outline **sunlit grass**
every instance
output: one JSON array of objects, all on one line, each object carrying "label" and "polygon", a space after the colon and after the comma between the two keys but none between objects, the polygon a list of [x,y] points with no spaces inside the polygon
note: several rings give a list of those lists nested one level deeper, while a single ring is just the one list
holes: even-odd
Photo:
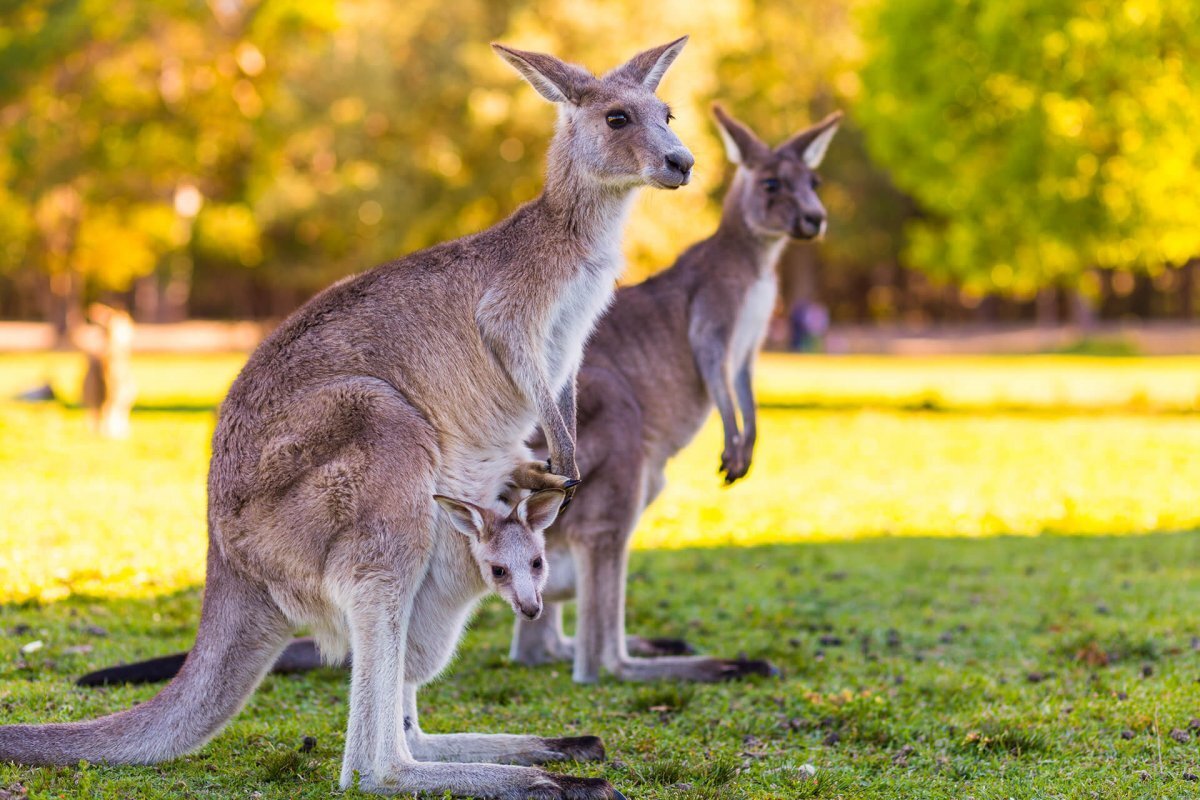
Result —
[{"label": "sunlit grass", "polygon": [[[568,665],[520,668],[505,660],[512,615],[498,600],[485,602],[448,677],[421,692],[423,724],[428,729],[603,735],[611,762],[554,767],[575,774],[604,775],[629,796],[650,800],[841,798],[1193,798],[1199,733],[1193,733],[1199,640],[1196,535],[993,537],[990,533],[1135,533],[1200,527],[1200,418],[1182,402],[1190,376],[1187,360],[962,360],[768,359],[759,377],[767,402],[755,464],[747,480],[723,490],[717,475],[720,429],[712,423],[670,468],[670,486],[642,522],[634,554],[629,583],[629,627],[636,633],[685,637],[708,653],[770,658],[783,678],[688,688],[572,684]],[[140,398],[131,440],[113,443],[91,438],[79,408],[0,400],[0,724],[85,719],[147,700],[155,687],[79,690],[69,681],[86,670],[190,647],[198,615],[205,543],[204,485],[213,408],[241,363],[238,356],[138,359]],[[269,677],[230,726],[197,752],[157,767],[32,768],[0,764],[0,795],[19,784],[34,797],[319,798],[334,792],[346,723],[346,674],[323,669],[310,675]],[[0,357],[0,398],[50,377],[69,404],[82,370],[77,356]],[[1075,377],[1108,387],[1100,400],[1039,392],[1045,381]],[[310,754],[297,751],[305,736],[318,742]],[[1131,395],[1154,399],[1131,407]]]},{"label": "sunlit grass", "polygon": [[1190,412],[1200,410],[1200,356],[1140,358],[1057,355],[1017,356],[945,356],[917,357],[857,356],[826,357],[767,353],[760,359],[757,380],[760,402],[770,405],[873,406],[990,411],[1004,410],[1145,411]]},{"label": "sunlit grass", "polygon": [[[716,472],[721,438],[713,421],[669,468],[669,486],[644,519],[635,540],[639,549],[849,539],[876,536],[977,536],[1007,533],[1139,533],[1200,527],[1200,415],[1128,412],[1130,396],[1152,398],[1148,406],[1181,408],[1200,371],[1200,359],[830,359],[768,356],[759,374],[765,402],[759,444],[750,476],[732,488],[722,488]],[[203,578],[205,479],[214,407],[241,365],[242,356],[137,358],[140,406],[129,441],[100,442],[88,433],[81,409],[0,401],[0,601],[58,598],[70,593],[128,596],[163,593],[199,583]],[[0,356],[0,395],[7,398],[47,377],[70,403],[83,368],[78,355]],[[936,391],[953,414],[905,410],[915,398]],[[1095,399],[1044,387],[1077,379],[1096,388]],[[986,405],[1036,407],[1044,402],[1056,411],[989,412]],[[1076,403],[1087,413],[1073,413],[1063,407]],[[1113,410],[1095,413],[1102,400]]]}]

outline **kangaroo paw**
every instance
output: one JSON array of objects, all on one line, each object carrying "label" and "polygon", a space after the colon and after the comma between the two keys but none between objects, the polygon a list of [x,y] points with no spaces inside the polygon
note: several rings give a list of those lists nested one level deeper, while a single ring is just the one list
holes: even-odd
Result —
[{"label": "kangaroo paw", "polygon": [[509,480],[516,488],[538,491],[546,489],[561,489],[568,490],[577,485],[579,481],[551,471],[548,462],[544,461],[537,462],[529,461],[521,464],[513,472]]}]

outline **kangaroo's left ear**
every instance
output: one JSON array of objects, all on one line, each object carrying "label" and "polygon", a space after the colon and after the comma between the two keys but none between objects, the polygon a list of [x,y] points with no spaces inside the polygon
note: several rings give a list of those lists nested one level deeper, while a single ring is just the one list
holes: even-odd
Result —
[{"label": "kangaroo's left ear", "polygon": [[831,141],[836,133],[843,115],[839,110],[829,115],[819,122],[797,134],[779,147],[779,151],[789,151],[795,156],[799,157],[811,169],[817,169],[822,162]]},{"label": "kangaroo's left ear", "polygon": [[560,489],[546,489],[531,494],[519,502],[515,510],[516,515],[520,521],[535,530],[544,530],[553,524],[561,509],[562,504],[566,497],[566,492]]},{"label": "kangaroo's left ear", "polygon": [[486,526],[486,516],[489,512],[469,502],[455,499],[440,495],[433,495],[434,499],[447,514],[456,529],[471,538],[481,538]]},{"label": "kangaroo's left ear", "polygon": [[616,79],[642,85],[652,92],[656,90],[666,72],[690,38],[686,35],[669,43],[641,52],[622,65],[612,70],[604,76],[604,80]]}]

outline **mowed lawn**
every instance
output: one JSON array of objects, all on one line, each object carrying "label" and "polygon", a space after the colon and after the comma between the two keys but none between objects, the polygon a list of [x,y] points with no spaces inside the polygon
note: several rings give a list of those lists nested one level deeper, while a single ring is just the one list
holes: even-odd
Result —
[{"label": "mowed lawn", "polygon": [[[426,729],[600,734],[607,740],[610,763],[558,767],[578,774],[605,775],[632,798],[1197,797],[1200,789],[1200,542],[1191,531],[1200,528],[1200,359],[1009,358],[885,359],[772,356],[761,364],[761,439],[751,475],[731,489],[718,484],[719,426],[710,425],[671,467],[669,487],[639,528],[630,584],[630,626],[639,633],[684,636],[706,652],[771,658],[785,677],[720,686],[574,686],[567,667],[526,669],[505,664],[511,613],[495,602],[485,603],[451,673],[421,695]],[[214,406],[241,364],[241,356],[138,358],[140,397],[131,440],[112,444],[92,439],[73,400],[82,369],[77,356],[0,356],[0,656],[0,722],[77,720],[126,707],[153,694],[149,688],[75,689],[69,679],[87,669],[187,647],[193,634],[203,573],[205,473]],[[238,720],[203,750],[177,762],[150,768],[83,766],[63,770],[0,766],[0,797],[20,783],[32,797],[323,797],[334,792],[346,715],[345,675],[328,671],[302,677],[270,677]],[[6,399],[47,378],[67,403],[23,404]],[[310,754],[296,751],[305,735],[318,740]]]}]

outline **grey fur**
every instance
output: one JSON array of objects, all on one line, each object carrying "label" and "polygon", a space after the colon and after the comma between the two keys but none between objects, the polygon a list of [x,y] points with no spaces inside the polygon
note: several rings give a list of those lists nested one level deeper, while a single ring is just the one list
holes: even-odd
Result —
[{"label": "grey fur", "polygon": [[[252,355],[221,406],[209,476],[209,548],[207,588],[197,643],[177,678],[153,700],[128,711],[84,723],[0,727],[0,759],[35,764],[72,764],[81,759],[139,764],[160,761],[199,746],[236,712],[284,646],[293,626],[308,625],[327,659],[339,659],[353,647],[350,713],[340,784],[382,793],[441,792],[482,797],[613,797],[606,781],[571,781],[529,767],[421,763],[402,731],[406,690],[438,675],[451,656],[466,612],[440,606],[479,575],[463,569],[463,537],[452,529],[431,496],[440,493],[492,507],[515,463],[529,457],[523,441],[536,420],[545,433],[554,473],[575,479],[574,385],[585,339],[609,301],[620,269],[619,234],[634,189],[643,185],[677,188],[690,178],[691,156],[665,124],[665,105],[644,85],[621,79],[589,78],[579,90],[579,71],[551,58],[498,47],[545,94],[549,85],[562,94],[543,195],[483,233],[433,247],[331,286],[284,322]],[[635,58],[657,64],[682,49],[683,38]],[[605,124],[614,103],[628,110],[634,122],[618,131]]]},{"label": "grey fur", "polygon": [[[575,681],[595,682],[602,668],[627,681],[666,678],[708,681],[775,672],[767,662],[683,656],[636,658],[631,652],[656,653],[653,641],[625,636],[625,591],[628,545],[639,517],[665,485],[664,464],[692,439],[715,405],[722,420],[725,442],[719,466],[727,484],[742,478],[749,469],[756,436],[756,416],[751,380],[754,360],[777,296],[776,262],[788,238],[810,239],[824,233],[826,212],[816,194],[812,178],[841,116],[834,114],[774,149],[719,108],[714,110],[737,171],[725,199],[722,221],[713,236],[689,248],[669,269],[636,286],[622,289],[589,345],[579,377],[578,455],[587,491],[547,535],[553,563],[547,599],[578,598],[578,629],[573,640],[563,635],[561,607],[551,602],[539,621],[517,620],[510,656],[524,664],[573,659]],[[767,193],[766,179],[781,181],[775,193]]]}]

